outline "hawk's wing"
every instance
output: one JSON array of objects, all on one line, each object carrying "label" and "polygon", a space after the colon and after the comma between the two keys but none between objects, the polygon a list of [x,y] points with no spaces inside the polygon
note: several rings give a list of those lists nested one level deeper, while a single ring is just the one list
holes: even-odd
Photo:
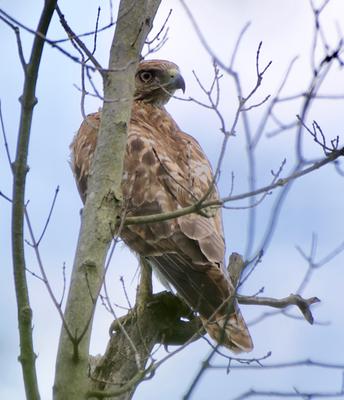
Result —
[{"label": "hawk's wing", "polygon": [[86,119],[82,123],[70,146],[71,152],[71,164],[75,179],[76,179],[78,191],[83,202],[85,203],[87,192],[87,183],[92,163],[97,140],[98,131],[100,124],[101,112],[97,112],[88,115]]}]

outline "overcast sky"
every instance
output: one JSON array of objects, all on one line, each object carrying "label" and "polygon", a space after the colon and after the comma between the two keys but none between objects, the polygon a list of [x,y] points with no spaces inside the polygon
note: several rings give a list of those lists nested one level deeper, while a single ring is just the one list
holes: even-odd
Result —
[{"label": "overcast sky", "polygon": [[[68,162],[70,143],[81,122],[80,93],[74,86],[80,86],[80,67],[56,50],[45,46],[37,89],[38,103],[35,109],[30,149],[26,197],[35,232],[39,235],[45,222],[56,187],[61,186],[51,222],[41,246],[43,261],[51,283],[59,298],[63,285],[62,266],[65,262],[68,276],[71,270],[80,222],[79,211],[82,206]],[[262,41],[261,58],[262,66],[272,59],[272,64],[252,102],[258,102],[276,91],[291,60],[299,55],[283,95],[292,95],[307,90],[311,75],[310,57],[314,22],[308,0],[223,0],[207,1],[188,0],[188,4],[210,47],[223,62],[228,63],[240,31],[249,20],[251,24],[242,41],[235,65],[241,76],[244,93],[249,93],[255,82],[255,61],[258,44]],[[265,296],[285,297],[297,289],[307,269],[307,264],[295,247],[300,246],[308,255],[314,233],[318,238],[316,261],[320,260],[344,241],[343,200],[344,181],[331,165],[297,181],[293,186],[283,206],[273,238],[267,247],[262,261],[242,289],[243,294],[254,294],[263,287]],[[344,363],[343,338],[344,326],[342,303],[344,254],[339,255],[320,269],[316,270],[305,291],[304,296],[317,296],[323,301],[313,309],[317,325],[279,315],[266,319],[250,328],[255,347],[251,357],[261,357],[272,350],[272,355],[266,364],[310,358],[333,363]],[[211,370],[206,372],[192,399],[203,400],[214,398],[228,400],[251,388],[290,391],[295,387],[301,390],[335,391],[341,388],[341,371],[303,368],[273,371],[237,371]],[[17,359],[19,352],[15,301],[11,262],[9,204],[0,198],[1,227],[0,311],[2,316],[0,327],[0,398],[19,400],[24,398],[20,366]],[[202,45],[179,1],[164,0],[154,24],[155,30],[159,30],[169,11],[173,9],[169,23],[168,42],[153,58],[169,59],[179,65],[186,82],[186,97],[204,98],[193,76],[193,69],[206,85],[210,84],[212,76],[212,60]],[[43,400],[51,398],[55,359],[60,327],[60,321],[46,290],[40,281],[29,275],[31,302],[34,314],[34,336],[38,375]],[[158,370],[154,378],[140,385],[135,400],[181,399],[210,349],[206,341],[200,340],[171,359]],[[0,80],[0,98],[11,153],[14,158],[20,108],[18,100],[22,90],[23,76],[17,53],[15,36],[8,27],[0,22],[0,52],[2,56]],[[212,163],[216,163],[222,140],[218,121],[213,113],[192,103],[172,100],[168,108],[180,127],[200,142]],[[271,170],[277,170],[285,157],[284,177],[292,169],[295,158],[295,130],[288,130],[273,138],[262,137],[256,153],[257,188],[271,182]],[[244,129],[240,123],[227,151],[219,185],[222,196],[230,191],[232,171],[234,175],[234,192],[238,194],[248,189],[248,164],[246,155]],[[79,33],[94,29],[98,4],[102,7],[100,26],[109,22],[109,1],[60,1],[60,7],[74,30]],[[107,278],[113,294],[113,303],[127,305],[118,279],[123,275],[129,295],[133,297],[137,282],[137,260],[125,247],[119,246],[114,257],[116,261]],[[329,140],[339,134],[343,145],[343,100],[316,100],[306,122],[316,119]],[[246,252],[248,210],[225,210],[224,215],[227,252]],[[344,0],[332,0],[322,15],[324,31],[331,45],[335,45],[344,29]],[[35,28],[43,2],[11,1],[1,1],[1,7],[28,27]],[[91,350],[92,354],[103,353],[108,339],[108,327],[113,318],[98,306]],[[221,85],[221,110],[229,127],[232,123],[237,102],[237,95],[232,81],[224,75]],[[260,247],[277,194],[276,190],[257,209],[257,220],[253,251]],[[344,73],[335,64],[321,90],[322,94],[344,94]],[[0,146],[1,179],[0,190],[11,196],[11,177],[2,140]],[[99,34],[96,55],[102,64],[106,66],[113,30]],[[278,106],[277,115],[285,123],[293,123],[300,108],[300,100]],[[323,157],[320,148],[307,136],[304,140],[305,155],[312,158]],[[267,309],[248,306],[241,307],[247,322],[252,321]],[[255,132],[264,112],[264,106],[249,113],[250,128]],[[47,36],[53,39],[66,37],[55,16]],[[33,251],[28,247],[26,252],[28,269],[39,273]],[[85,101],[86,112],[96,111],[101,105],[100,99],[90,97]],[[33,36],[22,31],[24,53],[28,58]],[[165,351],[159,350],[156,357],[162,356]],[[299,315],[297,310],[291,309],[293,315]],[[271,122],[267,130],[275,128]],[[216,363],[225,363],[220,357]],[[244,202],[232,206],[248,205]]]}]

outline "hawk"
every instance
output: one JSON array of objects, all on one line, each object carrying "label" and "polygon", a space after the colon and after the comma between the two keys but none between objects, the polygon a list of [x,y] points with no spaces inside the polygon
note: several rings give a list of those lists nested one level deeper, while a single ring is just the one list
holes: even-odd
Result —
[{"label": "hawk", "polygon": [[[195,139],[182,131],[164,107],[177,89],[185,90],[185,83],[176,64],[163,60],[144,60],[139,63],[135,78],[136,87],[129,126],[122,182],[122,190],[128,216],[138,216],[169,212],[194,204],[214,185],[208,199],[218,199],[217,189],[213,183],[213,176],[210,164],[201,147]],[[125,226],[121,233],[121,237],[131,250],[144,257],[152,268],[169,283],[186,302],[199,314],[205,328],[213,339],[235,352],[250,351],[253,347],[249,333],[236,301],[231,298],[235,295],[235,290],[224,268],[225,245],[222,224],[221,210],[217,209],[212,214],[208,213],[191,214],[160,222]],[[101,116],[101,111],[89,115],[82,123],[71,145],[72,155],[72,167],[81,197],[84,203],[87,195],[87,182],[96,145]]]}]

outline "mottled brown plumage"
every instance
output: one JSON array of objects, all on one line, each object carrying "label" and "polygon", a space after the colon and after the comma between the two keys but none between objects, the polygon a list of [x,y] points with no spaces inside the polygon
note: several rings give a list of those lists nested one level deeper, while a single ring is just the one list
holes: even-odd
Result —
[{"label": "mottled brown plumage", "polygon": [[[169,61],[152,60],[140,62],[136,76],[136,88],[130,121],[122,184],[123,195],[127,206],[127,215],[133,216],[169,212],[192,204],[206,193],[212,181],[212,171],[209,163],[200,146],[194,138],[182,132],[163,106],[177,89],[184,89],[185,85],[177,66]],[[199,312],[205,327],[211,336],[235,352],[248,351],[252,350],[252,342],[246,326],[236,303],[229,310],[226,302],[234,293],[234,289],[223,268],[225,248],[220,209],[211,216],[192,214],[163,222],[128,226],[122,230],[121,237],[132,250],[145,257],[151,266],[159,272],[164,278],[192,308]],[[72,165],[81,197],[85,201],[87,194],[87,180],[96,144],[101,112],[88,115],[81,126],[71,146],[72,152]],[[218,198],[217,192],[215,187],[209,198]]]}]

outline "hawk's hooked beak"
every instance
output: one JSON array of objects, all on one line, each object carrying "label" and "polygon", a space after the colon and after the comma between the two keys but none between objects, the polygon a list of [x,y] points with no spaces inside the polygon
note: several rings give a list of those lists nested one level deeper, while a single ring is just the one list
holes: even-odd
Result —
[{"label": "hawk's hooked beak", "polygon": [[183,91],[184,94],[185,90],[185,82],[182,76],[179,71],[180,70],[174,69],[172,69],[168,71],[171,79],[170,83],[173,87],[175,90],[180,89]]}]

